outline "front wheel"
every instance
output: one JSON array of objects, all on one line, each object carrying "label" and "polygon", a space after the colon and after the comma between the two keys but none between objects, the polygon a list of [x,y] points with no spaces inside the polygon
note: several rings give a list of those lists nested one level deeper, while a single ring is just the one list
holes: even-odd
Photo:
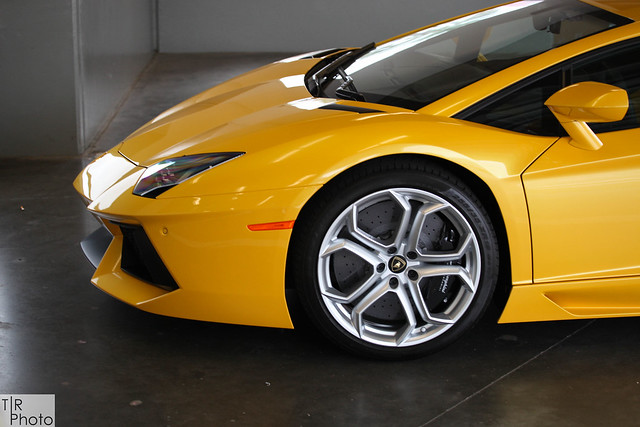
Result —
[{"label": "front wheel", "polygon": [[378,358],[393,359],[420,356],[439,349],[459,337],[479,319],[489,302],[494,289],[498,273],[498,244],[489,217],[477,198],[459,179],[439,168],[422,165],[395,163],[365,169],[349,175],[326,187],[307,209],[295,236],[298,243],[292,256],[294,276],[303,306],[317,327],[334,342],[352,352]]}]

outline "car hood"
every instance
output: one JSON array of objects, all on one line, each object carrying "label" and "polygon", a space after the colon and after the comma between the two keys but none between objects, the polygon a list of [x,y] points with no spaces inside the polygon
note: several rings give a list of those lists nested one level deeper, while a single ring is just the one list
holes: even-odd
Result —
[{"label": "car hood", "polygon": [[118,149],[121,154],[137,165],[148,166],[168,158],[201,153],[227,151],[246,151],[250,147],[273,145],[282,141],[272,138],[263,138],[259,141],[251,141],[252,136],[264,135],[265,131],[281,128],[283,137],[294,132],[312,132],[321,126],[314,126],[313,122],[330,116],[362,114],[367,112],[398,111],[397,107],[364,104],[330,99],[312,98],[304,84],[304,73],[313,65],[313,61],[298,61],[294,63],[275,63],[208,90],[166,111],[128,137]]}]

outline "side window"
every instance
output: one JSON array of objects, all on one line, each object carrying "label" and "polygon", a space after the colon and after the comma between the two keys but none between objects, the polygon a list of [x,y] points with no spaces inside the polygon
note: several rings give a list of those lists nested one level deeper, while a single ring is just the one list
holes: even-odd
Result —
[{"label": "side window", "polygon": [[558,136],[566,133],[544,103],[553,93],[562,88],[563,76],[561,69],[534,80],[527,82],[523,85],[519,84],[512,90],[508,89],[500,93],[497,99],[477,111],[468,113],[463,112],[459,117],[466,120],[517,132],[545,136]]},{"label": "side window", "polygon": [[640,43],[633,44],[626,43],[617,47],[608,47],[578,59],[572,64],[566,62],[562,68],[531,81],[524,81],[504,90],[486,102],[478,109],[473,107],[461,113],[457,117],[466,120],[517,132],[545,136],[559,136],[567,134],[544,104],[551,95],[564,86],[563,79],[564,70],[571,71],[566,81],[573,83],[592,81],[606,83],[625,89],[629,97],[629,109],[623,121],[604,123],[591,123],[591,127],[596,133],[600,133],[640,127],[640,63]]},{"label": "side window", "polygon": [[618,122],[589,124],[596,133],[640,127],[640,43],[635,45],[623,47],[597,55],[591,58],[576,62],[573,66],[571,78],[572,84],[584,81],[595,81],[614,85],[626,90],[629,97],[629,109],[624,119]]}]

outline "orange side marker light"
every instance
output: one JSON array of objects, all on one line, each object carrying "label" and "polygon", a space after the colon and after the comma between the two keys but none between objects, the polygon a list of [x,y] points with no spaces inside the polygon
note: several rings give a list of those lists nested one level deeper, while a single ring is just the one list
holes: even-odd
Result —
[{"label": "orange side marker light", "polygon": [[247,225],[248,229],[252,231],[260,231],[281,230],[292,229],[295,221],[293,220],[291,221],[286,221],[269,223],[257,224]]}]

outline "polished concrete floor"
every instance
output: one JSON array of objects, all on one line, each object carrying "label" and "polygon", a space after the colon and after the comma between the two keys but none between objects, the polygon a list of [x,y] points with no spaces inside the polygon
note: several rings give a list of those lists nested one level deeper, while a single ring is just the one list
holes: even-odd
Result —
[{"label": "polished concrete floor", "polygon": [[388,363],[360,359],[339,351],[309,330],[294,331],[213,324],[162,317],[136,310],[100,292],[88,282],[93,271],[80,250],[79,241],[97,226],[72,189],[71,181],[91,156],[113,144],[168,106],[238,72],[272,60],[282,55],[160,55],[155,58],[110,126],[85,157],[60,159],[0,159],[0,394],[55,394],[58,426],[208,426],[231,425],[279,426],[628,426],[640,424],[640,318],[497,325],[491,312],[466,338],[436,354],[416,361]]}]

